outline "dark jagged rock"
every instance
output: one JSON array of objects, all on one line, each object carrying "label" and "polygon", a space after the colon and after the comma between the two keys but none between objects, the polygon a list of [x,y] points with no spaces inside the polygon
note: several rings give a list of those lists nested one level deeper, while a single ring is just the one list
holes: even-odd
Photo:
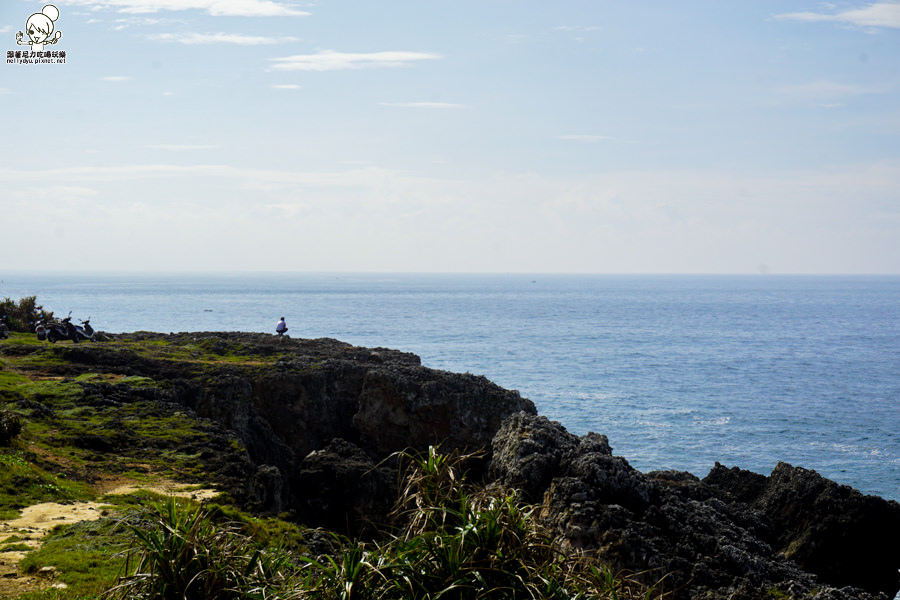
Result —
[{"label": "dark jagged rock", "polygon": [[848,486],[840,485],[823,477],[814,471],[779,463],[768,478],[738,469],[726,469],[718,464],[703,481],[720,491],[730,494],[766,516],[774,526],[767,540],[786,556],[830,583],[839,586],[856,586],[872,591],[896,592],[900,587],[900,551],[895,544],[886,541],[900,539],[900,504],[865,495]]},{"label": "dark jagged rock", "polygon": [[544,417],[522,414],[508,418],[494,438],[491,471],[496,480],[519,488],[526,497],[543,502],[541,515],[564,546],[598,554],[615,567],[641,573],[648,584],[664,576],[663,585],[678,598],[740,598],[748,600],[819,593],[818,598],[861,600],[892,597],[900,586],[896,573],[900,553],[877,540],[895,540],[900,520],[900,504],[866,496],[807,471],[779,464],[770,478],[717,466],[705,481],[683,472],[639,473],[624,458],[613,456],[605,437],[592,434],[579,438]]},{"label": "dark jagged rock", "polygon": [[[717,464],[704,479],[677,471],[640,473],[613,452],[605,435],[576,436],[536,412],[532,402],[477,376],[454,374],[422,367],[417,356],[392,350],[360,348],[334,340],[290,340],[262,334],[228,333],[141,333],[110,336],[110,343],[48,346],[53,359],[37,367],[63,377],[92,373],[149,377],[157,384],[145,387],[114,383],[82,383],[85,404],[119,408],[139,402],[147,417],[179,410],[196,416],[203,435],[172,441],[170,451],[197,457],[198,472],[218,483],[238,502],[258,511],[289,514],[305,524],[358,535],[385,518],[397,495],[397,475],[391,453],[439,444],[444,452],[487,450],[486,479],[519,489],[524,499],[540,505],[539,516],[565,548],[597,554],[614,568],[637,572],[649,584],[660,580],[675,600],[761,600],[814,597],[818,600],[889,600],[900,587],[897,570],[900,565],[900,506],[829,481],[814,472],[780,463],[769,477]],[[70,443],[97,452],[129,452],[139,439],[114,423],[102,431],[82,433]],[[50,420],[54,415],[37,394],[27,400],[7,392],[6,400]],[[4,346],[4,352],[34,352],[34,346]],[[145,342],[163,350],[147,353],[140,343]]]},{"label": "dark jagged rock", "polygon": [[396,492],[397,472],[385,467],[379,467],[363,450],[347,441],[336,438],[323,449],[311,452],[300,462],[295,479],[296,495],[299,499],[296,507],[298,519],[305,523],[315,523],[335,531],[349,531],[357,535],[371,532],[391,509]]},{"label": "dark jagged rock", "polygon": [[[294,512],[310,525],[329,525],[350,533],[362,530],[372,521],[385,518],[394,497],[380,484],[374,484],[362,474],[373,465],[399,450],[426,451],[429,445],[440,445],[442,451],[474,452],[488,448],[504,417],[522,411],[536,413],[532,402],[481,377],[425,368],[417,355],[383,348],[361,348],[332,339],[298,340],[263,334],[210,332],[167,334],[141,332],[111,336],[113,343],[50,346],[61,360],[49,366],[58,375],[71,376],[88,371],[148,377],[164,385],[164,389],[152,388],[160,403],[176,403],[232,432],[246,449],[248,464],[238,472],[230,464],[212,470],[236,500],[254,508],[274,513]],[[93,402],[128,402],[122,386],[88,384],[84,395]],[[121,446],[128,441],[110,435],[100,438],[85,436],[78,444],[98,451]],[[142,353],[140,343],[163,344],[155,353]],[[352,494],[343,494],[354,482],[366,483]]]},{"label": "dark jagged rock", "polygon": [[492,452],[491,475],[505,485],[519,490],[527,502],[539,502],[553,479],[561,471],[561,465],[564,460],[570,460],[579,444],[578,438],[564,429],[561,425],[542,416],[535,417],[524,413],[519,413],[508,418],[503,424],[494,439]]},{"label": "dark jagged rock", "polygon": [[716,490],[730,494],[734,499],[745,503],[754,501],[763,493],[767,486],[767,477],[763,475],[733,467],[729,469],[718,462],[702,481]]},{"label": "dark jagged rock", "polygon": [[269,508],[272,512],[281,513],[283,509],[283,488],[284,486],[282,472],[276,467],[272,465],[260,465],[255,472],[251,483],[250,492],[252,501],[255,505]]}]

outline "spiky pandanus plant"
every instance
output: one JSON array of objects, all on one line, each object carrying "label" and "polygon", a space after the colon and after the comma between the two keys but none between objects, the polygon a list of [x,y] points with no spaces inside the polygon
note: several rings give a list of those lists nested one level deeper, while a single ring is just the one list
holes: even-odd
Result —
[{"label": "spiky pandanus plant", "polygon": [[567,600],[594,598],[601,600],[661,599],[665,596],[622,575],[614,575],[609,569],[585,556],[575,556],[561,552],[533,514],[534,508],[523,505],[514,491],[498,487],[487,488],[466,482],[464,467],[473,455],[443,455],[434,447],[421,455],[403,454],[407,466],[405,480],[393,515],[398,526],[388,540],[379,544],[345,543],[338,555],[308,561],[309,598],[333,600],[462,600],[538,599]]},{"label": "spiky pandanus plant", "polygon": [[262,548],[242,532],[239,525],[214,523],[208,511],[198,506],[170,498],[163,503],[154,505],[140,521],[126,524],[134,536],[134,544],[127,554],[126,573],[118,585],[105,592],[108,599],[180,600],[290,600],[297,597],[289,580],[296,569],[289,562],[287,553],[275,548]]},{"label": "spiky pandanus plant", "polygon": [[534,508],[523,505],[514,490],[468,484],[463,466],[472,456],[444,455],[432,447],[423,455],[402,454],[408,468],[394,514],[395,528],[378,541],[366,542],[335,537],[334,550],[317,557],[291,556],[283,551],[259,547],[236,526],[214,523],[207,510],[171,499],[158,506],[142,521],[128,524],[136,539],[127,561],[128,576],[106,594],[108,600],[491,600],[637,600],[663,600],[667,595],[637,583],[633,579],[613,572],[588,556],[562,553],[533,514]]}]

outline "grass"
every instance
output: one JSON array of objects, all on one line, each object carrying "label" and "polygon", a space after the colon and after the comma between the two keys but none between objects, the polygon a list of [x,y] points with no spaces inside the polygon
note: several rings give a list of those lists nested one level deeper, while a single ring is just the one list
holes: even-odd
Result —
[{"label": "grass", "polygon": [[99,594],[114,585],[125,561],[121,554],[127,547],[130,537],[119,525],[118,519],[108,517],[93,521],[86,521],[56,527],[48,535],[39,549],[29,553],[20,563],[19,570],[27,575],[37,573],[42,567],[51,566],[56,568],[59,581],[81,594]]},{"label": "grass", "polygon": [[[103,370],[80,367],[76,371],[64,355],[75,345],[62,343],[55,345],[37,341],[34,335],[15,333],[0,344],[0,415],[14,415],[24,426],[5,448],[0,439],[0,519],[15,519],[24,507],[43,502],[67,502],[94,499],[97,494],[89,482],[99,478],[136,480],[150,484],[159,479],[197,479],[205,476],[201,448],[210,446],[208,428],[187,410],[162,405],[154,390],[163,386],[150,377],[107,372]],[[111,342],[90,346],[103,352],[133,352],[144,343],[126,344]],[[243,452],[241,445],[235,442],[226,448],[225,453]]]},{"label": "grass", "polygon": [[[153,388],[153,380],[146,378],[123,378],[110,385],[108,376],[91,372],[74,379],[39,379],[2,371],[0,382],[0,409],[19,415],[25,420],[25,429],[20,435],[19,447],[48,456],[55,456],[57,462],[64,463],[62,471],[85,470],[119,473],[133,469],[139,463],[144,471],[149,466],[161,475],[173,478],[202,475],[202,469],[198,460],[208,435],[200,422],[185,411],[163,409],[152,396],[133,392]],[[123,396],[123,400],[110,402],[92,392],[91,387],[101,382],[112,387],[104,391]],[[0,490],[8,483],[24,474],[17,472],[0,474]],[[0,455],[0,462],[15,459]],[[44,484],[59,485],[56,481],[44,481]],[[0,509],[4,504],[0,491]],[[29,501],[35,498],[33,494],[28,496]],[[74,499],[61,495],[60,499]]]},{"label": "grass", "polygon": [[194,504],[170,499],[155,505],[136,522],[126,524],[133,537],[133,545],[126,558],[126,576],[104,593],[104,597],[128,600],[139,598],[154,599],[180,598],[186,600],[231,600],[237,598],[280,598],[279,589],[294,587],[289,582],[294,570],[285,551],[281,548],[262,545],[249,536],[238,523],[220,523],[213,520],[209,511]]},{"label": "grass", "polygon": [[425,456],[413,458],[397,508],[398,530],[381,542],[368,544],[344,539],[335,555],[305,559],[303,597],[342,600],[433,600],[556,599],[595,598],[599,600],[661,599],[665,593],[643,585],[624,574],[614,574],[606,567],[584,556],[566,555],[558,549],[533,515],[533,508],[521,504],[513,491],[498,488],[488,489],[466,484],[461,467],[467,457],[442,456],[432,448]]},{"label": "grass", "polygon": [[[234,569],[241,556],[251,558],[262,548],[272,547],[255,559],[256,563],[279,552],[284,555],[287,548],[302,549],[302,537],[297,526],[274,519],[260,519],[231,507],[214,505],[202,506],[191,500],[162,496],[153,492],[142,490],[130,494],[105,497],[107,516],[95,521],[88,521],[55,527],[45,539],[40,549],[29,553],[19,566],[22,573],[33,574],[48,566],[57,568],[58,580],[68,588],[25,594],[20,600],[63,600],[113,598],[141,598],[152,594],[139,591],[134,575],[171,563],[176,566],[193,551],[195,562],[219,573]],[[139,551],[148,541],[155,550],[155,567],[148,563],[139,564]],[[191,576],[178,580],[183,583],[198,575],[189,562],[183,574],[191,572]],[[199,597],[215,598],[208,584]],[[276,548],[279,540],[286,540],[283,551]],[[240,562],[242,572],[246,571],[250,562]],[[160,586],[157,590],[172,590],[172,587]],[[272,559],[268,558],[267,568],[272,568]],[[148,579],[140,574],[136,580]]]},{"label": "grass", "polygon": [[[467,485],[459,467],[464,457],[446,457],[432,451],[425,457],[413,458],[395,514],[397,526],[377,541],[366,543],[334,536],[333,551],[317,556],[307,555],[301,529],[276,519],[260,519],[224,505],[199,505],[191,501],[171,498],[128,505],[118,533],[101,522],[93,526],[120,546],[122,529],[130,536],[121,578],[100,595],[106,600],[179,598],[196,600],[456,600],[533,599],[662,600],[667,595],[585,557],[562,554],[533,516],[533,508],[520,504],[514,491]],[[109,578],[109,571],[93,581],[72,581],[82,591]],[[79,532],[63,530],[55,539],[75,538]]]},{"label": "grass", "polygon": [[20,509],[30,505],[45,502],[60,502],[93,499],[94,491],[85,483],[69,480],[63,476],[46,471],[36,464],[32,458],[20,449],[0,448],[0,519],[13,519],[19,516]]},{"label": "grass", "polygon": [[30,552],[33,548],[27,544],[21,543],[10,543],[0,546],[0,553],[7,552]]},{"label": "grass", "polygon": [[29,553],[20,568],[30,574],[46,566],[55,566],[68,589],[37,592],[23,596],[21,600],[104,600],[161,598],[275,600],[427,600],[562,599],[591,598],[606,600],[663,599],[666,595],[585,557],[566,555],[558,550],[533,515],[533,508],[520,503],[514,491],[497,488],[488,489],[466,483],[461,466],[466,457],[445,457],[432,449],[425,457],[412,457],[395,513],[396,527],[373,543],[334,537],[334,552],[310,557],[300,527],[277,519],[261,519],[222,504],[201,505],[189,500],[163,498],[150,492],[106,497],[111,514],[101,520],[56,527],[39,550]]}]

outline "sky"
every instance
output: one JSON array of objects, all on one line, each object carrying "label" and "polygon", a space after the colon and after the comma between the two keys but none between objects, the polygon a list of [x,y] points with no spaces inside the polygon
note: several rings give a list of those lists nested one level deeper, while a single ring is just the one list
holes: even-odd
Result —
[{"label": "sky", "polygon": [[33,51],[26,24],[48,1],[1,0],[0,35],[8,60],[0,68],[0,269],[112,271],[268,271],[775,274],[900,274],[900,1],[642,0],[383,0],[56,0],[49,63],[17,63],[15,51]]}]

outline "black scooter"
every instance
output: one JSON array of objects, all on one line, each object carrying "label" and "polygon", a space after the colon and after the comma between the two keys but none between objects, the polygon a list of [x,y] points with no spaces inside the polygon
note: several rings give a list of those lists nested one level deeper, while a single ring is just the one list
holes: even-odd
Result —
[{"label": "black scooter", "polygon": [[[94,341],[94,331],[89,322],[91,318],[81,321],[82,326],[77,326],[71,323],[71,311],[67,317],[58,322],[54,322],[44,326],[44,333],[46,340],[52,343],[67,339],[71,339],[74,343],[78,343],[82,340]],[[38,337],[41,338],[41,332],[38,330]]]},{"label": "black scooter", "polygon": [[54,321],[50,322],[45,325],[45,334],[46,340],[52,343],[63,340],[68,339],[70,335],[69,330],[74,327],[70,322],[71,317],[67,317],[59,321]]},{"label": "black scooter", "polygon": [[7,316],[3,314],[0,318],[0,339],[7,339],[9,336],[9,330]]}]

